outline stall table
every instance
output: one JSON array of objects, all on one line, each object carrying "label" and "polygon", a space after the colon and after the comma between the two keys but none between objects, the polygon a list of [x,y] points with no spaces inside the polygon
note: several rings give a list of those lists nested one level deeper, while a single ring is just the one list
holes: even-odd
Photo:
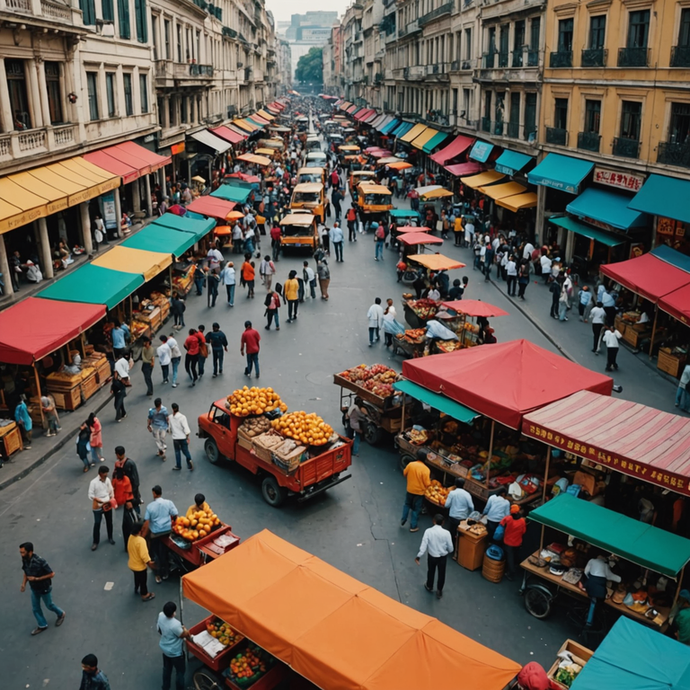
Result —
[{"label": "stall table", "polygon": [[0,427],[0,439],[3,445],[4,451],[4,457],[8,458],[14,453],[23,449],[23,443],[19,426],[13,420],[10,423]]},{"label": "stall table", "polygon": [[94,394],[98,389],[98,383],[96,377],[96,370],[91,367],[83,366],[81,372],[73,375],[62,372],[55,372],[46,376],[47,386],[47,392],[53,396],[56,408],[60,409],[73,410],[77,409],[82,403]]},{"label": "stall table", "polygon": [[674,355],[671,348],[664,347],[659,349],[657,364],[657,368],[667,373],[676,378],[680,377],[687,361],[687,355]]}]

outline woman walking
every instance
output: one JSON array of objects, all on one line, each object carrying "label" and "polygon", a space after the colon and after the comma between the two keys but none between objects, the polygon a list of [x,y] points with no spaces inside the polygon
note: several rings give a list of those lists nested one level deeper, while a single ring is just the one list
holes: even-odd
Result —
[{"label": "woman walking", "polygon": [[245,260],[241,268],[242,278],[248,289],[247,298],[254,298],[255,276],[255,270],[253,261],[250,262],[251,255],[245,254]]},{"label": "woman walking", "polygon": [[91,457],[94,464],[97,462],[104,462],[105,459],[102,450],[103,445],[102,434],[102,425],[94,413],[91,413],[88,418],[86,423],[90,430],[91,434],[89,441],[91,448]]},{"label": "woman walking", "polygon": [[114,397],[114,404],[116,415],[116,422],[119,422],[127,416],[124,405],[124,401],[126,396],[126,387],[116,372],[113,376],[113,380],[111,386],[111,392]]},{"label": "woman walking", "polygon": [[529,265],[528,260],[523,260],[520,265],[518,272],[518,297],[523,300],[525,300],[525,292],[526,288],[529,283]]},{"label": "woman walking", "polygon": [[324,257],[318,264],[317,269],[320,290],[322,299],[327,301],[329,298],[328,289],[330,281],[330,270],[327,261]]},{"label": "woman walking", "polygon": [[[267,321],[266,330],[270,330],[274,319],[275,319],[276,329],[278,331],[280,330],[279,321],[279,309],[281,302],[281,296],[276,289],[275,291],[269,291],[265,300]],[[278,288],[279,284],[275,287]]]},{"label": "woman walking", "polygon": [[80,427],[77,438],[77,453],[84,465],[83,472],[88,472],[90,467],[94,466],[94,463],[89,463],[89,440],[91,436],[91,430],[86,421]]},{"label": "woman walking", "polygon": [[297,272],[293,270],[289,272],[289,277],[284,286],[284,298],[288,305],[288,317],[287,322],[290,323],[297,319],[299,299],[299,283],[296,278]]}]

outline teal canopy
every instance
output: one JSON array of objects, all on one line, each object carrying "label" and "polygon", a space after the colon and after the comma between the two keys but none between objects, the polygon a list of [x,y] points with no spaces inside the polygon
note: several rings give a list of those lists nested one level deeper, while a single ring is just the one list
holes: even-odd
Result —
[{"label": "teal canopy", "polygon": [[690,222],[690,206],[687,202],[690,197],[690,181],[660,175],[652,174],[644,183],[641,189],[629,203],[629,208],[653,215],[661,216],[685,222]]},{"label": "teal canopy", "polygon": [[666,245],[659,245],[653,249],[650,253],[658,259],[675,267],[687,273],[690,273],[690,257]]},{"label": "teal canopy", "polygon": [[528,181],[532,184],[543,186],[565,191],[571,194],[578,194],[580,185],[583,179],[590,173],[594,166],[593,162],[558,154],[551,153],[528,174]]},{"label": "teal canopy", "polygon": [[469,158],[482,163],[487,161],[494,147],[494,145],[484,141],[477,140],[474,144],[469,154]]},{"label": "teal canopy", "polygon": [[401,121],[395,118],[390,121],[390,122],[383,126],[381,130],[380,130],[382,134],[387,135],[391,133],[400,125]]},{"label": "teal canopy", "polygon": [[220,187],[210,194],[211,196],[242,204],[246,203],[249,196],[253,190],[235,186],[233,185],[221,184]]},{"label": "teal canopy", "polygon": [[616,623],[571,685],[571,690],[688,690],[690,686],[690,648],[673,639],[623,616]]},{"label": "teal canopy", "polygon": [[426,153],[431,153],[434,149],[445,141],[449,135],[442,132],[438,132],[424,145],[422,150]]},{"label": "teal canopy", "polygon": [[173,213],[167,213],[153,221],[150,225],[168,228],[192,234],[197,240],[203,237],[211,231],[216,226],[216,221],[211,218],[207,219],[203,217],[201,220],[179,216]]},{"label": "teal canopy", "polygon": [[617,246],[625,242],[625,238],[620,237],[608,232],[583,223],[575,219],[566,216],[564,217],[552,217],[548,219],[550,223],[566,229],[582,236],[599,242],[610,247]]},{"label": "teal canopy", "polygon": [[643,214],[628,208],[630,197],[592,187],[585,190],[573,201],[565,207],[568,212],[585,219],[591,219],[621,230],[626,230],[647,225],[647,217]]},{"label": "teal canopy", "polygon": [[508,175],[512,175],[520,171],[534,160],[531,156],[506,149],[503,152],[495,162],[495,171]]},{"label": "teal canopy", "polygon": [[[103,304],[109,309],[113,308],[136,290],[144,282],[144,278],[141,274],[125,273],[97,266],[89,263],[84,265],[63,277],[39,293],[38,297],[47,299],[94,304]],[[156,251],[162,251],[159,247]]]},{"label": "teal canopy", "polygon": [[393,209],[389,211],[389,215],[393,218],[399,219],[400,218],[414,218],[421,219],[419,212],[413,210],[405,209]]},{"label": "teal canopy", "polygon": [[529,519],[578,538],[636,564],[674,578],[690,559],[690,540],[573,496],[568,494],[562,494],[530,512]]},{"label": "teal canopy", "polygon": [[160,225],[150,224],[123,242],[122,245],[132,248],[150,251],[171,253],[178,258],[197,242],[196,235]]},{"label": "teal canopy", "polygon": [[472,410],[442,395],[430,391],[410,381],[404,380],[393,384],[394,389],[410,396],[449,416],[458,421],[469,424],[480,415]]},{"label": "teal canopy", "polygon": [[414,125],[408,122],[404,121],[392,132],[392,135],[396,137],[400,137],[407,133]]}]

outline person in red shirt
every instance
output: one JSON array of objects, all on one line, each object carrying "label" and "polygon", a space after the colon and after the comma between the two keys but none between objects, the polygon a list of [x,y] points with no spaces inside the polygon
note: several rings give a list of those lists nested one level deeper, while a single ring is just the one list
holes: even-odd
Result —
[{"label": "person in red shirt", "polygon": [[249,259],[252,255],[245,255],[245,261],[241,268],[242,277],[248,288],[247,298],[254,298],[255,274],[254,262],[250,262]]},{"label": "person in red shirt", "polygon": [[122,467],[118,468],[116,467],[114,471],[114,476],[112,480],[112,484],[117,507],[124,506],[127,501],[133,501],[134,496],[130,479],[124,474],[124,470]]},{"label": "person in red shirt", "polygon": [[246,351],[247,365],[245,369],[245,375],[251,378],[252,367],[256,372],[256,378],[258,379],[260,375],[259,364],[259,355],[260,347],[259,343],[261,339],[260,335],[252,326],[251,321],[244,321],[245,330],[241,337],[241,355],[245,356],[245,349]]},{"label": "person in red shirt", "polygon": [[186,351],[185,362],[185,369],[192,380],[191,386],[194,387],[198,378],[197,368],[200,350],[200,341],[197,335],[196,329],[190,327],[189,334],[184,343],[184,347]]},{"label": "person in red shirt", "polygon": [[281,245],[281,241],[282,233],[281,228],[278,224],[276,219],[270,233],[271,239],[272,253],[272,257],[274,261],[278,261]]},{"label": "person in red shirt", "polygon": [[516,556],[519,556],[519,552],[526,529],[526,520],[521,515],[521,511],[520,506],[513,504],[510,509],[510,514],[503,518],[499,524],[504,527],[504,534],[503,541],[506,554],[506,559],[508,571],[505,578],[512,581],[516,572]]}]

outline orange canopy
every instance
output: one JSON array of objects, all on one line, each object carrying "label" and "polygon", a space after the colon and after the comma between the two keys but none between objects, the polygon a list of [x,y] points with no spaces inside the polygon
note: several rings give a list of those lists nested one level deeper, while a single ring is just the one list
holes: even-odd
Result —
[{"label": "orange canopy", "polygon": [[468,638],[437,620],[393,600],[265,530],[245,541],[235,549],[183,577],[184,595],[225,621],[319,687],[343,690],[396,690],[413,687],[417,690],[435,690],[451,686],[459,690],[502,690],[520,670],[520,665]]}]

